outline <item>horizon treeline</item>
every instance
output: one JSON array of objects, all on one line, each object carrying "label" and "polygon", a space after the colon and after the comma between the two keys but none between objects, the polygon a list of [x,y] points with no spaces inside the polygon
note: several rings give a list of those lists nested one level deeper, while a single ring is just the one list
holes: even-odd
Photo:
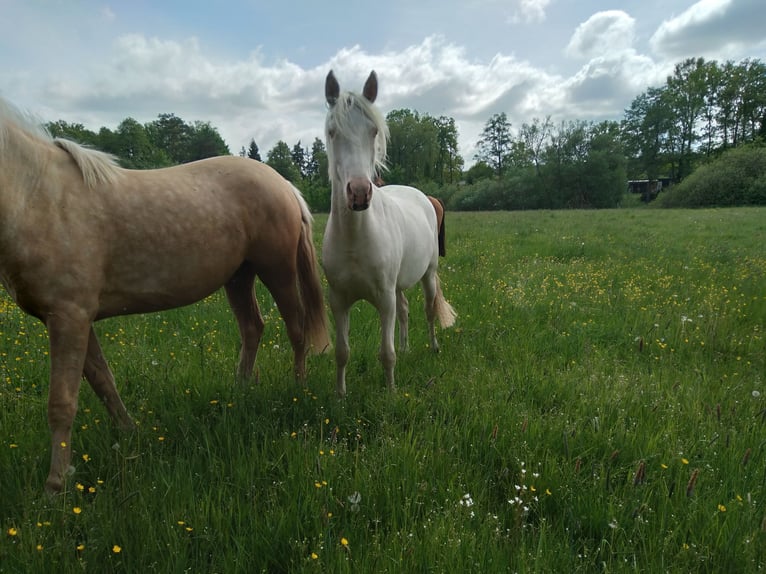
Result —
[{"label": "horizon treeline", "polygon": [[[553,121],[551,116],[535,117],[514,128],[503,111],[489,118],[476,144],[475,163],[466,171],[464,158],[458,153],[458,131],[453,117],[435,116],[404,108],[392,110],[386,116],[389,128],[388,168],[381,176],[386,183],[413,185],[446,201],[448,208],[462,210],[588,208],[617,207],[624,199],[628,179],[664,179],[677,186],[702,166],[728,161],[730,149],[760,147],[766,138],[766,66],[759,59],[720,62],[691,57],[677,64],[663,85],[650,87],[635,97],[621,119],[596,122],[577,120]],[[103,127],[96,133],[81,125],[58,121],[45,126],[54,137],[65,137],[115,155],[123,167],[139,169],[157,168],[231,153],[216,128],[207,122],[188,123],[169,112],[144,125],[128,117],[113,130]],[[309,147],[279,141],[262,157],[254,137],[238,154],[265,162],[299,187],[314,211],[328,211],[330,194],[325,144],[318,136]],[[753,152],[746,161],[756,180],[766,175],[766,167],[760,164],[765,154]],[[741,198],[734,203],[762,203],[758,196]],[[741,164],[747,152],[740,152],[736,160]],[[727,194],[729,203],[738,194]]]}]

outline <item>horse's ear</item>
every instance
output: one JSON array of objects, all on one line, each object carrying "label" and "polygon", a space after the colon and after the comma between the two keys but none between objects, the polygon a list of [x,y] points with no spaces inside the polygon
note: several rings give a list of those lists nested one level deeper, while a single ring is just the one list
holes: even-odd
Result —
[{"label": "horse's ear", "polygon": [[365,83],[363,90],[363,95],[370,103],[374,103],[377,96],[378,87],[377,76],[375,71],[371,71],[369,76]]},{"label": "horse's ear", "polygon": [[335,105],[339,96],[340,91],[340,87],[338,82],[334,75],[332,69],[328,74],[326,78],[325,89],[325,96],[327,102],[331,107]]}]

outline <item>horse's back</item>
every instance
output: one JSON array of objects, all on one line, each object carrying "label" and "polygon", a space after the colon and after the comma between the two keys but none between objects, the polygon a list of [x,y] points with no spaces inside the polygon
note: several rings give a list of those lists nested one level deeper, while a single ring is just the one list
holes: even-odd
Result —
[{"label": "horse's back", "polygon": [[223,156],[156,170],[127,170],[107,196],[108,209],[102,211],[109,225],[100,225],[103,232],[102,242],[106,255],[101,315],[117,314],[126,300],[134,300],[134,312],[142,312],[154,304],[158,308],[167,308],[196,301],[220,287],[247,261],[259,272],[275,268],[288,269],[294,262],[302,226],[301,208],[291,185],[268,166],[250,159]]},{"label": "horse's back", "polygon": [[429,228],[437,229],[436,214],[427,196],[422,192],[416,188],[402,185],[388,185],[378,189],[383,193],[401,208],[403,217],[421,222],[426,221]]},{"label": "horse's back", "polygon": [[140,198],[142,211],[150,218],[150,209],[155,209],[157,218],[186,217],[188,225],[198,226],[202,229],[230,226],[230,233],[237,229],[241,229],[250,235],[281,226],[299,228],[300,224],[300,204],[291,184],[266,164],[251,159],[229,156],[220,156],[162,169],[130,172],[128,177],[122,179],[120,195]]}]

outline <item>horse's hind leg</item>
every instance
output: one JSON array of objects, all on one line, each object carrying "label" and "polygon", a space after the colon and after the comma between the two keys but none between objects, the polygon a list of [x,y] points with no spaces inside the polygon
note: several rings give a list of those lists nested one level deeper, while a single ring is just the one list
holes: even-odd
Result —
[{"label": "horse's hind leg", "polygon": [[117,391],[114,377],[107,363],[92,325],[90,326],[88,345],[83,372],[85,377],[96,394],[105,406],[111,418],[120,429],[127,430],[135,429],[135,425],[130,417]]},{"label": "horse's hind leg", "polygon": [[48,316],[45,322],[49,333],[50,347],[50,384],[48,400],[48,422],[51,433],[51,464],[45,487],[48,493],[55,494],[63,489],[65,476],[69,473],[71,458],[71,436],[74,419],[77,411],[79,390],[88,346],[89,320],[80,309],[69,309],[72,316],[59,312]]},{"label": "horse's hind leg", "polygon": [[241,345],[236,377],[241,381],[248,379],[252,376],[258,349],[263,331],[264,324],[254,292],[255,271],[249,264],[243,264],[229,281],[224,286],[228,301],[237,321],[241,341]]},{"label": "horse's hind leg", "polygon": [[404,292],[401,290],[397,290],[396,295],[396,313],[399,330],[399,351],[405,351],[408,349],[408,326],[409,304]]},{"label": "horse's hind leg", "polygon": [[439,345],[436,338],[435,329],[436,310],[435,305],[437,293],[437,276],[435,271],[428,270],[421,281],[424,294],[426,318],[427,318],[428,328],[431,348],[435,352],[439,352]]},{"label": "horse's hind leg", "polygon": [[261,280],[271,293],[283,319],[294,353],[294,370],[296,378],[304,381],[306,377],[306,366],[307,344],[304,333],[304,311],[297,284],[297,271],[286,265],[278,269],[274,267],[267,272],[258,272]]}]

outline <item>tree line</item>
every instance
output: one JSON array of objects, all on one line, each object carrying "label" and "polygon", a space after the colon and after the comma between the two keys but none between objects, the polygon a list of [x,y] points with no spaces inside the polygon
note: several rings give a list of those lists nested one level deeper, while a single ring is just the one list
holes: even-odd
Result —
[{"label": "tree line", "polygon": [[[380,176],[388,183],[414,185],[445,200],[449,208],[462,210],[588,208],[615,207],[624,199],[627,179],[668,179],[679,185],[701,166],[729,161],[729,151],[741,147],[736,162],[745,162],[755,178],[766,177],[766,166],[761,165],[764,154],[746,151],[763,145],[766,134],[766,67],[759,59],[720,63],[693,57],[677,64],[662,86],[649,88],[634,99],[621,120],[597,122],[573,121],[553,122],[550,117],[535,118],[514,129],[504,112],[493,115],[486,123],[478,141],[474,164],[468,170],[458,151],[458,131],[453,117],[436,117],[408,109],[395,109],[386,116],[390,133],[387,171]],[[61,121],[46,124],[52,136],[66,137],[116,155],[124,167],[143,169],[161,167],[231,153],[215,127],[206,122],[187,123],[173,114],[160,114],[156,120],[142,124],[128,117],[113,131],[103,127],[97,132]],[[300,141],[291,146],[279,140],[263,159],[254,137],[247,148],[242,147],[238,154],[267,163],[302,190],[310,206],[316,211],[329,210],[330,190],[325,143],[318,137],[306,148]],[[759,203],[758,194],[736,202]]]},{"label": "tree line", "polygon": [[171,113],[162,113],[154,121],[142,124],[130,117],[123,120],[114,131],[102,126],[97,133],[86,128],[82,124],[59,121],[46,124],[46,128],[52,136],[67,138],[98,149],[116,156],[123,167],[134,169],[148,169],[165,167],[220,155],[229,155],[229,149],[216,128],[205,122],[188,123]]}]

